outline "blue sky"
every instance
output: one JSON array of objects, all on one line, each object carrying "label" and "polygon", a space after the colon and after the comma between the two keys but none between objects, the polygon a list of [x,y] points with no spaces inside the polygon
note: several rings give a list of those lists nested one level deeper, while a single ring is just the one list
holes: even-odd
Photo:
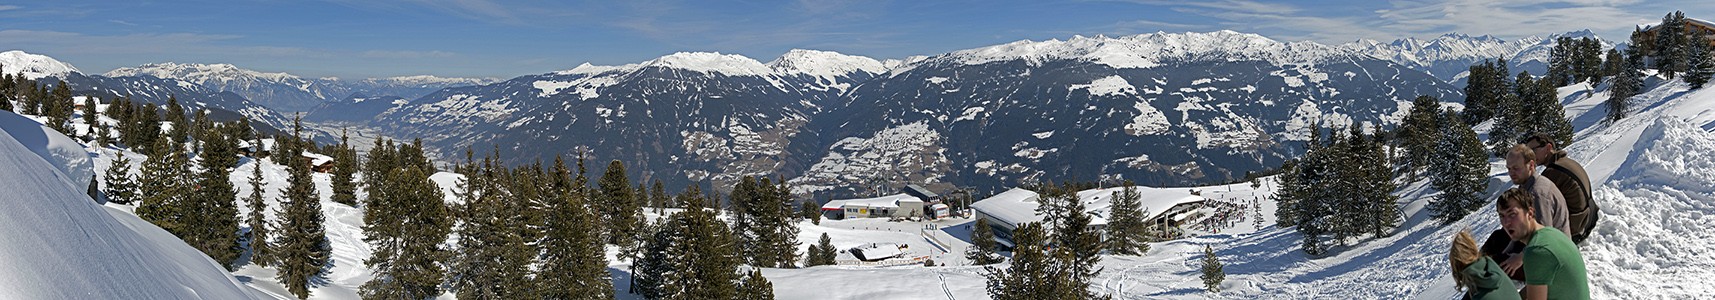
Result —
[{"label": "blue sky", "polygon": [[173,1],[22,1],[0,0],[0,50],[16,49],[53,56],[91,74],[153,62],[229,63],[253,70],[290,73],[310,77],[336,76],[349,78],[418,75],[504,78],[568,69],[585,62],[601,65],[633,63],[680,51],[714,51],[740,54],[766,62],[793,48],[828,50],[883,59],[932,54],[1023,40],[1065,39],[1075,35],[1127,35],[1143,33],[1230,30],[1260,34],[1277,40],[1340,43],[1362,38],[1386,41],[1406,37],[1432,38],[1448,32],[1515,38],[1590,28],[1607,39],[1622,40],[1635,24],[1657,22],[1666,13],[1680,9],[1692,17],[1715,20],[1715,1],[1685,0],[1381,1],[1132,0],[1128,1],[888,1],[683,1],[661,0],[606,1],[378,0],[285,1],[281,0]]}]

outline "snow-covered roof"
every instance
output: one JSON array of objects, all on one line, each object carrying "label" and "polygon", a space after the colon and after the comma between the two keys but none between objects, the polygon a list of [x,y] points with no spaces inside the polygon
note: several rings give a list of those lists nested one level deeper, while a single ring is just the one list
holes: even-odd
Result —
[{"label": "snow-covered roof", "polygon": [[[274,149],[276,140],[272,139],[261,139],[260,141],[263,147],[262,147],[264,151]],[[237,146],[242,149],[254,147],[253,146],[252,142],[248,140],[242,140]]]},{"label": "snow-covered roof", "polygon": [[897,208],[901,202],[913,202],[922,203],[923,201],[917,197],[902,193],[886,196],[873,198],[834,200],[827,203],[822,206],[824,210],[836,210],[848,207],[892,208]]},{"label": "snow-covered roof", "polygon": [[901,245],[893,243],[878,243],[871,244],[861,247],[851,249],[858,257],[864,260],[878,260],[898,256],[905,253]]},{"label": "snow-covered roof", "polygon": [[330,156],[305,151],[300,154],[304,157],[311,159],[311,164],[317,166],[332,162],[333,158]]},{"label": "snow-covered roof", "polygon": [[[1037,214],[1035,209],[1040,205],[1038,193],[1020,188],[1014,188],[970,205],[974,208],[997,219],[1014,225],[1041,221],[1044,217]],[[1188,189],[1180,188],[1157,188],[1137,186],[1137,191],[1140,195],[1141,206],[1145,211],[1144,219],[1152,219],[1173,206],[1204,201],[1203,197],[1190,194]],[[1112,193],[1122,190],[1123,186],[1108,188],[1086,190],[1077,192],[1078,199],[1084,203],[1086,211],[1092,215],[1091,225],[1105,225],[1110,215]]]},{"label": "snow-covered roof", "polygon": [[1043,218],[1035,215],[1035,208],[1040,205],[1037,201],[1039,196],[1036,192],[1020,188],[1013,188],[1006,191],[971,204],[971,207],[990,216],[1015,226],[1024,222],[1039,221]]},{"label": "snow-covered roof", "polygon": [[[1144,210],[1143,220],[1155,218],[1168,209],[1177,205],[1205,201],[1204,197],[1190,194],[1189,190],[1184,188],[1158,188],[1137,186],[1136,190],[1140,196],[1140,208]],[[1113,187],[1109,188],[1087,190],[1078,192],[1079,198],[1085,201],[1086,208],[1093,212],[1099,211],[1100,216],[1107,217],[1112,203],[1113,193],[1123,190],[1123,187]]]}]

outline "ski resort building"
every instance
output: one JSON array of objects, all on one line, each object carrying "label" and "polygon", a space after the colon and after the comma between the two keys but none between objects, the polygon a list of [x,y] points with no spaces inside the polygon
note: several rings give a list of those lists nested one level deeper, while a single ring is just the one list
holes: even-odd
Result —
[{"label": "ski resort building", "polygon": [[[1011,241],[1012,234],[1020,225],[1042,221],[1045,216],[1037,213],[1037,208],[1040,204],[1040,197],[1036,192],[1020,188],[1014,188],[971,204],[978,218],[983,218],[987,220],[999,242],[1009,247],[1013,245]],[[1185,189],[1161,189],[1145,187],[1137,187],[1146,224],[1159,225],[1166,227],[1177,226],[1201,214],[1206,199],[1191,193]],[[1099,231],[1105,228],[1108,221],[1113,193],[1124,188],[1121,187],[1088,190],[1077,192],[1077,197],[1085,206],[1085,212],[1091,216],[1090,228]]]},{"label": "ski resort building", "polygon": [[[1700,38],[1704,42],[1715,48],[1715,23],[1705,20],[1687,17],[1684,24],[1685,32],[1690,33]],[[1637,30],[1643,33],[1641,36],[1642,44],[1635,45],[1646,53],[1650,53],[1650,47],[1654,45],[1654,41],[1659,31],[1659,24],[1653,25],[1639,25]]]},{"label": "ski resort building", "polygon": [[309,162],[314,172],[325,173],[331,172],[334,164],[334,159],[329,156],[305,151],[301,153],[301,158]]},{"label": "ski resort building", "polygon": [[240,153],[246,156],[257,158],[266,158],[275,147],[275,139],[260,139],[255,141],[243,140],[238,145]]},{"label": "ski resort building", "polygon": [[822,206],[823,213],[832,213],[834,218],[857,218],[890,217],[896,218],[919,217],[925,216],[924,210],[925,204],[924,200],[906,193],[873,198],[838,200],[830,201]]}]

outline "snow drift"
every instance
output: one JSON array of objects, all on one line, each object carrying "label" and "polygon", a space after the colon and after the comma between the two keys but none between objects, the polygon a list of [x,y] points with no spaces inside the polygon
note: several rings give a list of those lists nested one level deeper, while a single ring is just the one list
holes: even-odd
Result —
[{"label": "snow drift", "polygon": [[[6,271],[0,273],[0,299],[255,299],[254,294],[212,260],[165,231],[128,213],[99,206],[88,197],[77,182],[87,183],[87,177],[68,177],[56,151],[64,150],[63,144],[48,142],[70,140],[57,133],[44,132],[40,125],[10,112],[0,112],[0,128],[8,134],[0,135],[0,191],[5,191],[0,202],[6,209],[0,211],[0,264]],[[88,172],[89,164],[86,153],[79,164],[73,171]]]}]

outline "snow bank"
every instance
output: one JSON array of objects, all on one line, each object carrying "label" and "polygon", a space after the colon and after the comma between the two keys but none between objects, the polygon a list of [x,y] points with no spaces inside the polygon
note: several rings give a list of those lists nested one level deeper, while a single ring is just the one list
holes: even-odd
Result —
[{"label": "snow bank", "polygon": [[31,132],[13,122],[16,114],[0,113],[7,120],[3,126],[9,134],[0,135],[0,191],[5,191],[0,201],[8,209],[0,210],[0,265],[6,269],[0,273],[0,299],[258,299],[255,294],[213,261],[170,234],[125,212],[103,208],[88,198],[84,190],[75,188],[48,160],[29,154],[37,151],[20,140],[42,141],[39,132],[19,138],[15,134]]},{"label": "snow bank", "polygon": [[58,171],[58,177],[63,179],[77,191],[86,191],[90,180],[94,175],[91,156],[78,142],[56,131],[45,127],[39,122],[27,117],[8,111],[0,111],[0,129],[30,152],[46,160],[53,169]]}]

